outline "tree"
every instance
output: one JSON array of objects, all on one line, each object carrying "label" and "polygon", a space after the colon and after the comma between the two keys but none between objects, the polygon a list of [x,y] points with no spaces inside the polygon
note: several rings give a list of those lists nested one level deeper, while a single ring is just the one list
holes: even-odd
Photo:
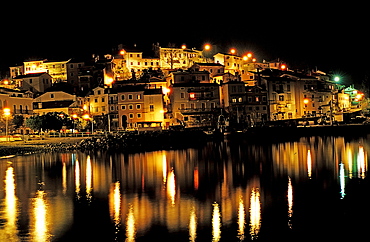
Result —
[{"label": "tree", "polygon": [[23,126],[24,122],[24,117],[21,115],[15,115],[13,118],[13,123],[16,129],[21,128],[19,127]]},{"label": "tree", "polygon": [[34,130],[38,130],[40,131],[41,129],[46,130],[58,130],[62,129],[63,126],[71,127],[73,125],[73,121],[69,118],[67,114],[65,114],[62,112],[49,112],[48,114],[42,115],[30,117],[30,118],[26,120],[26,126]]}]

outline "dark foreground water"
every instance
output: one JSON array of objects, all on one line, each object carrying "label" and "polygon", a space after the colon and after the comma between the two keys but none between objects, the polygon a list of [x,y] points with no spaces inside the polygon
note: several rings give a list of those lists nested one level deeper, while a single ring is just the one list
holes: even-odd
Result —
[{"label": "dark foreground water", "polygon": [[369,138],[312,137],[293,142],[258,144],[236,141],[209,143],[204,147],[197,149],[159,151],[135,154],[80,153],[82,152],[40,154],[0,160],[0,241],[244,241],[256,240],[261,241],[356,241],[369,238],[370,218],[370,191],[368,169]]}]

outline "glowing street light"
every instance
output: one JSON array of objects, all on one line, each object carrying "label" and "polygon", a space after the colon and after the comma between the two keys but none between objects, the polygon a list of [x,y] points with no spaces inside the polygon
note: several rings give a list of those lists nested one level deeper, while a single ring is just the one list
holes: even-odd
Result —
[{"label": "glowing street light", "polygon": [[230,51],[230,52],[232,55],[236,54],[236,49],[235,48],[231,48]]},{"label": "glowing street light", "polygon": [[205,44],[204,46],[204,50],[209,51],[211,49],[211,45],[209,44]]},{"label": "glowing street light", "polygon": [[335,82],[339,82],[340,81],[340,77],[339,76],[335,76],[334,79]]},{"label": "glowing street light", "polygon": [[125,56],[126,52],[123,48],[122,50],[120,50],[119,54],[123,56],[124,54]]},{"label": "glowing street light", "polygon": [[6,128],[5,126],[6,134],[6,141],[9,141],[8,128],[8,121],[9,117],[11,114],[10,108],[4,108],[3,111],[3,115],[5,116],[6,120]]},{"label": "glowing street light", "polygon": [[181,49],[185,50],[187,47],[184,43],[181,47]]}]

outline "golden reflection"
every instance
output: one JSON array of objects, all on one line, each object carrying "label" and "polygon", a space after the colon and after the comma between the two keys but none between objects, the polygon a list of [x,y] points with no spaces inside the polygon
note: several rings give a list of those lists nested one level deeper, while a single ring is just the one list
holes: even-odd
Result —
[{"label": "golden reflection", "polygon": [[166,183],[167,175],[167,162],[166,155],[164,152],[162,155],[162,168],[163,166],[162,170],[163,178],[163,183]]},{"label": "golden reflection", "polygon": [[211,241],[219,241],[221,237],[221,215],[219,206],[216,202],[214,203],[213,204],[212,222],[212,232],[213,240]]},{"label": "golden reflection", "polygon": [[191,209],[190,212],[189,229],[189,240],[193,242],[194,241],[196,240],[197,226],[197,218],[194,205]]},{"label": "golden reflection", "polygon": [[113,191],[112,202],[111,216],[116,226],[119,226],[121,218],[121,199],[120,186],[120,182],[118,181],[114,183]]},{"label": "golden reflection", "polygon": [[311,152],[309,148],[307,151],[307,168],[308,176],[311,180],[312,174],[312,163]]},{"label": "golden reflection", "polygon": [[4,217],[5,221],[4,228],[0,233],[0,241],[19,241],[17,233],[17,202],[18,200],[15,193],[15,189],[14,168],[10,166],[6,169],[5,181],[4,179],[5,187],[5,198]]},{"label": "golden reflection", "polygon": [[288,177],[288,191],[287,195],[288,201],[288,226],[291,230],[292,226],[292,222],[293,208],[293,189],[291,179],[292,178]]},{"label": "golden reflection", "polygon": [[357,159],[358,165],[358,177],[364,179],[365,177],[366,168],[365,163],[365,154],[363,146],[361,146],[360,145]]},{"label": "golden reflection", "polygon": [[63,162],[62,173],[62,180],[63,194],[66,195],[67,187],[67,173],[66,164],[67,163]]},{"label": "golden reflection", "polygon": [[176,186],[176,184],[174,171],[172,168],[168,175],[167,182],[167,193],[171,202],[172,205],[175,205]]},{"label": "golden reflection", "polygon": [[77,198],[78,200],[80,197],[80,169],[79,162],[80,161],[76,160],[75,167],[75,190]]},{"label": "golden reflection", "polygon": [[47,241],[50,239],[50,235],[48,230],[47,215],[47,206],[45,196],[46,195],[44,191],[40,190],[38,190],[36,194],[36,196],[33,201],[33,213],[34,225],[32,231],[32,237],[33,241]]},{"label": "golden reflection", "polygon": [[126,240],[127,242],[131,242],[135,241],[136,231],[135,223],[135,219],[134,214],[133,207],[130,203],[127,216],[126,227]]},{"label": "golden reflection", "polygon": [[252,240],[258,238],[258,234],[261,226],[261,210],[260,197],[260,193],[258,188],[253,188],[251,192],[250,201],[250,232]]},{"label": "golden reflection", "polygon": [[347,153],[348,167],[349,171],[348,172],[348,176],[351,180],[353,176],[353,170],[352,155],[352,151],[350,146],[347,146]]},{"label": "golden reflection", "polygon": [[90,156],[87,157],[86,168],[86,197],[88,201],[91,201],[92,195],[92,166]]},{"label": "golden reflection", "polygon": [[342,163],[338,165],[340,166],[339,168],[339,172],[340,186],[341,192],[340,190],[341,198],[342,199],[343,199],[345,195],[345,171],[344,164]]},{"label": "golden reflection", "polygon": [[245,224],[246,223],[245,218],[245,208],[242,195],[239,199],[238,214],[238,238],[242,241],[244,240],[244,236]]}]

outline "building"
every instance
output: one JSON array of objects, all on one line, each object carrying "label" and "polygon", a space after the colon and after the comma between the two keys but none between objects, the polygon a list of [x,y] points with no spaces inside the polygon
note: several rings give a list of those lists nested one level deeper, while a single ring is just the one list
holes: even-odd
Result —
[{"label": "building", "polygon": [[16,82],[16,86],[17,86],[22,90],[28,90],[34,93],[40,92],[44,92],[46,89],[52,86],[52,78],[48,73],[42,72],[40,73],[36,73],[21,75],[14,78],[12,80]]},{"label": "building", "polygon": [[10,108],[12,116],[13,115],[22,115],[26,117],[33,114],[32,104],[33,102],[32,93],[27,91],[20,91],[4,88],[0,88],[0,110],[3,110],[5,108]]},{"label": "building", "polygon": [[189,70],[183,70],[181,69],[177,71],[173,72],[170,73],[168,83],[174,84],[183,83],[190,83],[188,82],[197,83],[210,83],[210,75],[208,71],[200,71],[196,69],[192,68],[187,69]]},{"label": "building", "polygon": [[72,94],[67,93],[62,91],[54,91],[50,92],[47,92],[35,98],[33,102],[33,109],[34,113],[39,115],[43,115],[49,112],[63,112],[71,116],[71,115],[75,114],[81,117],[84,113],[88,112],[86,104],[87,103],[85,99]]},{"label": "building", "polygon": [[149,68],[156,69],[161,67],[159,58],[147,57],[143,57],[143,51],[139,50],[135,48],[123,48],[123,46],[119,46],[119,50],[118,53],[113,60],[113,64],[114,80],[126,80],[132,78],[136,79],[142,75],[144,70]]},{"label": "building", "polygon": [[214,125],[218,115],[217,112],[220,108],[220,101],[219,84],[213,83],[187,82],[189,83],[175,83],[170,87],[171,91],[170,93],[171,107],[172,118],[171,123],[174,125],[184,124],[188,127],[198,127]]},{"label": "building", "polygon": [[90,108],[89,106],[90,114],[95,120],[99,120],[105,130],[116,130],[118,127],[118,103],[117,90],[111,88],[95,87],[89,96],[89,100]]},{"label": "building", "polygon": [[244,64],[244,62],[242,57],[236,55],[224,53],[218,53],[214,55],[214,62],[220,64],[224,66],[224,69],[225,73],[229,72],[234,75],[243,73],[242,72],[243,62]]},{"label": "building", "polygon": [[162,69],[185,69],[191,67],[194,63],[205,62],[206,62],[206,58],[203,55],[203,51],[197,50],[193,48],[194,49],[188,49],[184,44],[181,48],[171,47],[170,47],[165,48],[157,46],[157,53],[160,59],[160,65]]},{"label": "building", "polygon": [[267,91],[266,89],[260,86],[256,86],[255,85],[251,86],[247,86],[246,89],[246,103],[244,112],[245,120],[248,124],[250,126],[254,126],[260,124],[262,124],[268,121],[269,121],[269,109]]},{"label": "building", "polygon": [[146,89],[144,85],[128,85],[124,86],[117,91],[118,101],[118,109],[119,125],[119,129],[136,129],[141,128],[146,126],[153,127],[163,127],[164,123],[164,112],[165,114],[164,106],[162,88],[152,89]]},{"label": "building", "polygon": [[296,94],[299,90],[296,86],[296,81],[286,77],[263,77],[262,80],[267,89],[268,106],[269,118],[270,121],[283,120],[290,119],[294,119],[298,118],[296,105],[301,105],[299,104],[304,102],[302,97],[302,102],[296,101]]},{"label": "building", "polygon": [[221,91],[220,95],[221,99],[221,107],[225,109],[229,115],[231,119],[230,121],[234,121],[236,123],[244,123],[246,120],[245,112],[246,102],[247,104],[246,95],[245,84],[240,81],[229,81],[221,84]]}]

